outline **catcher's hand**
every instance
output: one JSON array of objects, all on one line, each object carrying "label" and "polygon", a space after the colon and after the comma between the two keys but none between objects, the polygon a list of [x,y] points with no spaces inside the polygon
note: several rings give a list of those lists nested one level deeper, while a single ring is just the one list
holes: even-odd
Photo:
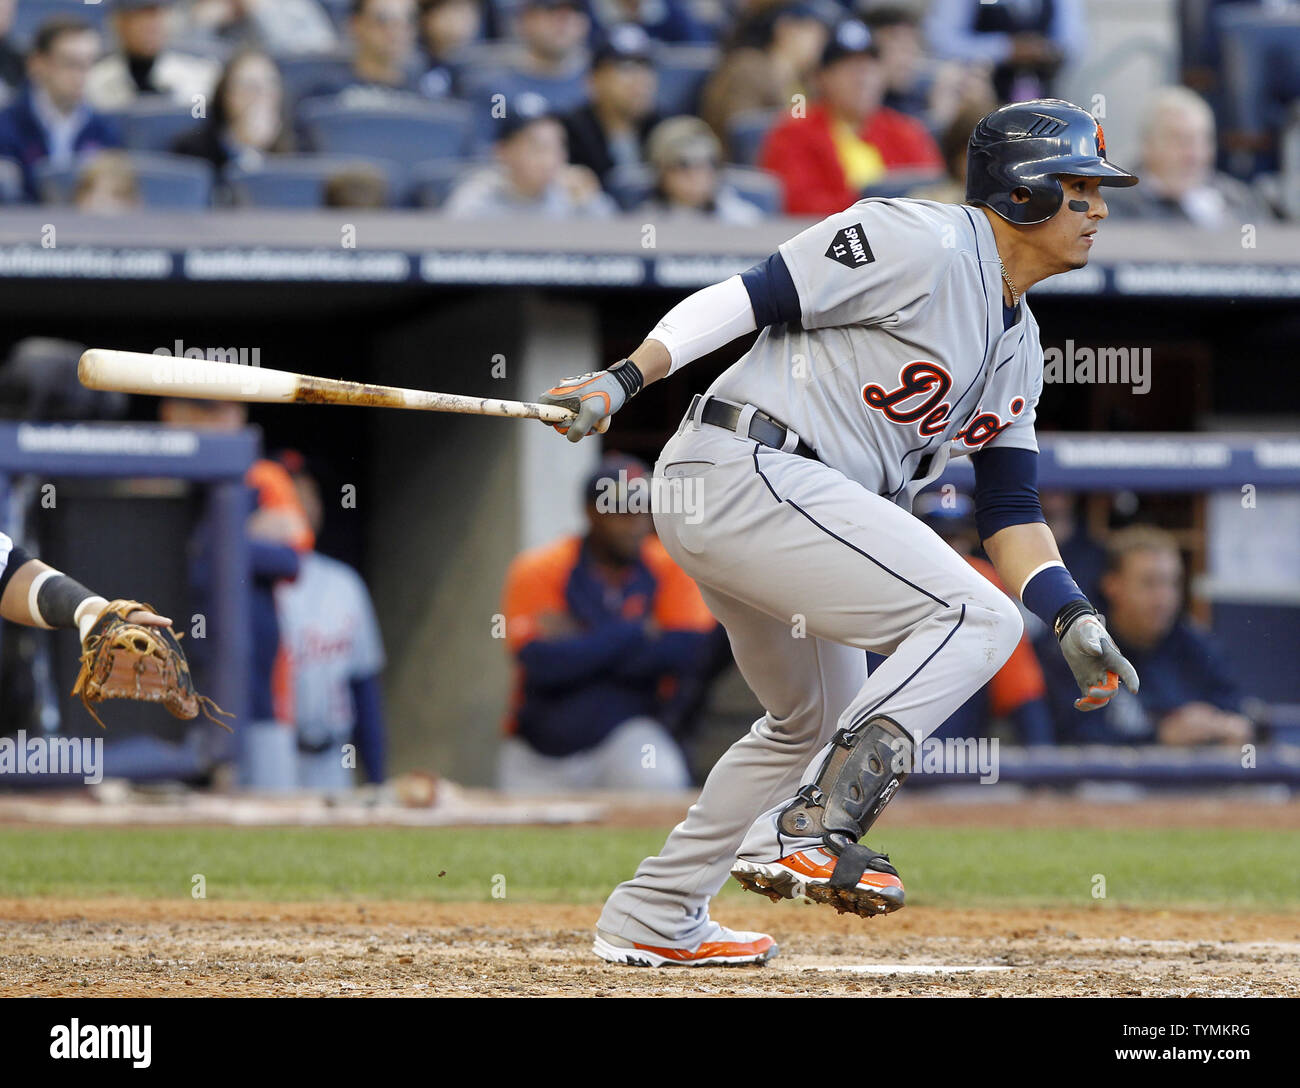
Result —
[{"label": "catcher's hand", "polygon": [[591,434],[607,430],[609,418],[640,390],[643,384],[643,377],[637,366],[628,359],[622,359],[607,370],[566,378],[538,398],[540,403],[560,406],[576,413],[576,418],[569,424],[552,424],[557,431],[574,443]]},{"label": "catcher's hand", "polygon": [[229,727],[211,712],[230,717],[211,700],[197,693],[177,634],[171,629],[169,620],[155,612],[152,606],[133,601],[119,600],[106,604],[82,638],[81,668],[71,694],[81,698],[88,711],[103,728],[104,724],[91,705],[109,699],[120,698],[161,703],[175,717],[190,721],[201,713],[229,731]]},{"label": "catcher's hand", "polygon": [[1074,675],[1083,696],[1073,704],[1079,711],[1090,711],[1105,706],[1117,692],[1121,681],[1132,694],[1139,691],[1139,679],[1135,669],[1118,650],[1105,628],[1102,618],[1095,614],[1082,614],[1069,623],[1059,637],[1062,652]]}]

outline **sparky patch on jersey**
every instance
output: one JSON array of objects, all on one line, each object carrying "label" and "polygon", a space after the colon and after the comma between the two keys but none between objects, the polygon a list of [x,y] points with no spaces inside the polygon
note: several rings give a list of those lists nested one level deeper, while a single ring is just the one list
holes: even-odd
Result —
[{"label": "sparky patch on jersey", "polygon": [[835,235],[825,254],[826,257],[851,269],[861,268],[873,262],[875,258],[866,237],[862,224],[858,223],[841,229]]}]

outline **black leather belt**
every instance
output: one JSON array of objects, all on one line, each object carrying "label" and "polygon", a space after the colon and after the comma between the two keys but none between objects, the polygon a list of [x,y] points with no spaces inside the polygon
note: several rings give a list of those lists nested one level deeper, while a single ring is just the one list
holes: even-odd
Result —
[{"label": "black leather belt", "polygon": [[[761,410],[756,410],[751,419],[747,437],[771,448],[782,450],[789,432],[787,426]],[[743,407],[709,396],[700,416],[702,422],[735,432],[739,423]],[[791,453],[818,461],[816,451],[801,439]],[[703,394],[696,394],[692,401],[688,416],[693,418]]]}]

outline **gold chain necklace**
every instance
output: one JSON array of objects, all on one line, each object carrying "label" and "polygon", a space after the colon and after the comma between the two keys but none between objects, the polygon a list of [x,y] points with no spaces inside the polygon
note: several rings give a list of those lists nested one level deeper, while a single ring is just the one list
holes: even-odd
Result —
[{"label": "gold chain necklace", "polygon": [[1020,293],[1017,287],[1009,275],[1001,258],[999,256],[1001,275],[1006,285],[1010,291],[1013,300],[1012,305],[1013,309],[1018,304],[1020,297]]}]

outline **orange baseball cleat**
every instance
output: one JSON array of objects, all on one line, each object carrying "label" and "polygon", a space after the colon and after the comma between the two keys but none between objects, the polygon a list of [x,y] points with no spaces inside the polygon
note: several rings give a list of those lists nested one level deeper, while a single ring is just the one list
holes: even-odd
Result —
[{"label": "orange baseball cleat", "polygon": [[702,942],[692,948],[649,945],[614,937],[598,930],[593,949],[597,956],[612,963],[641,967],[684,966],[694,967],[763,965],[778,953],[778,947],[772,937],[758,932],[733,931],[716,924],[713,939]]},{"label": "orange baseball cleat", "polygon": [[904,907],[905,892],[900,878],[888,861],[887,855],[874,855],[871,864],[853,886],[838,887],[831,884],[837,856],[824,849],[812,848],[796,852],[769,864],[740,860],[731,868],[732,876],[748,890],[764,895],[775,901],[805,897],[834,907],[840,913],[851,913],[866,917],[890,913]]}]

